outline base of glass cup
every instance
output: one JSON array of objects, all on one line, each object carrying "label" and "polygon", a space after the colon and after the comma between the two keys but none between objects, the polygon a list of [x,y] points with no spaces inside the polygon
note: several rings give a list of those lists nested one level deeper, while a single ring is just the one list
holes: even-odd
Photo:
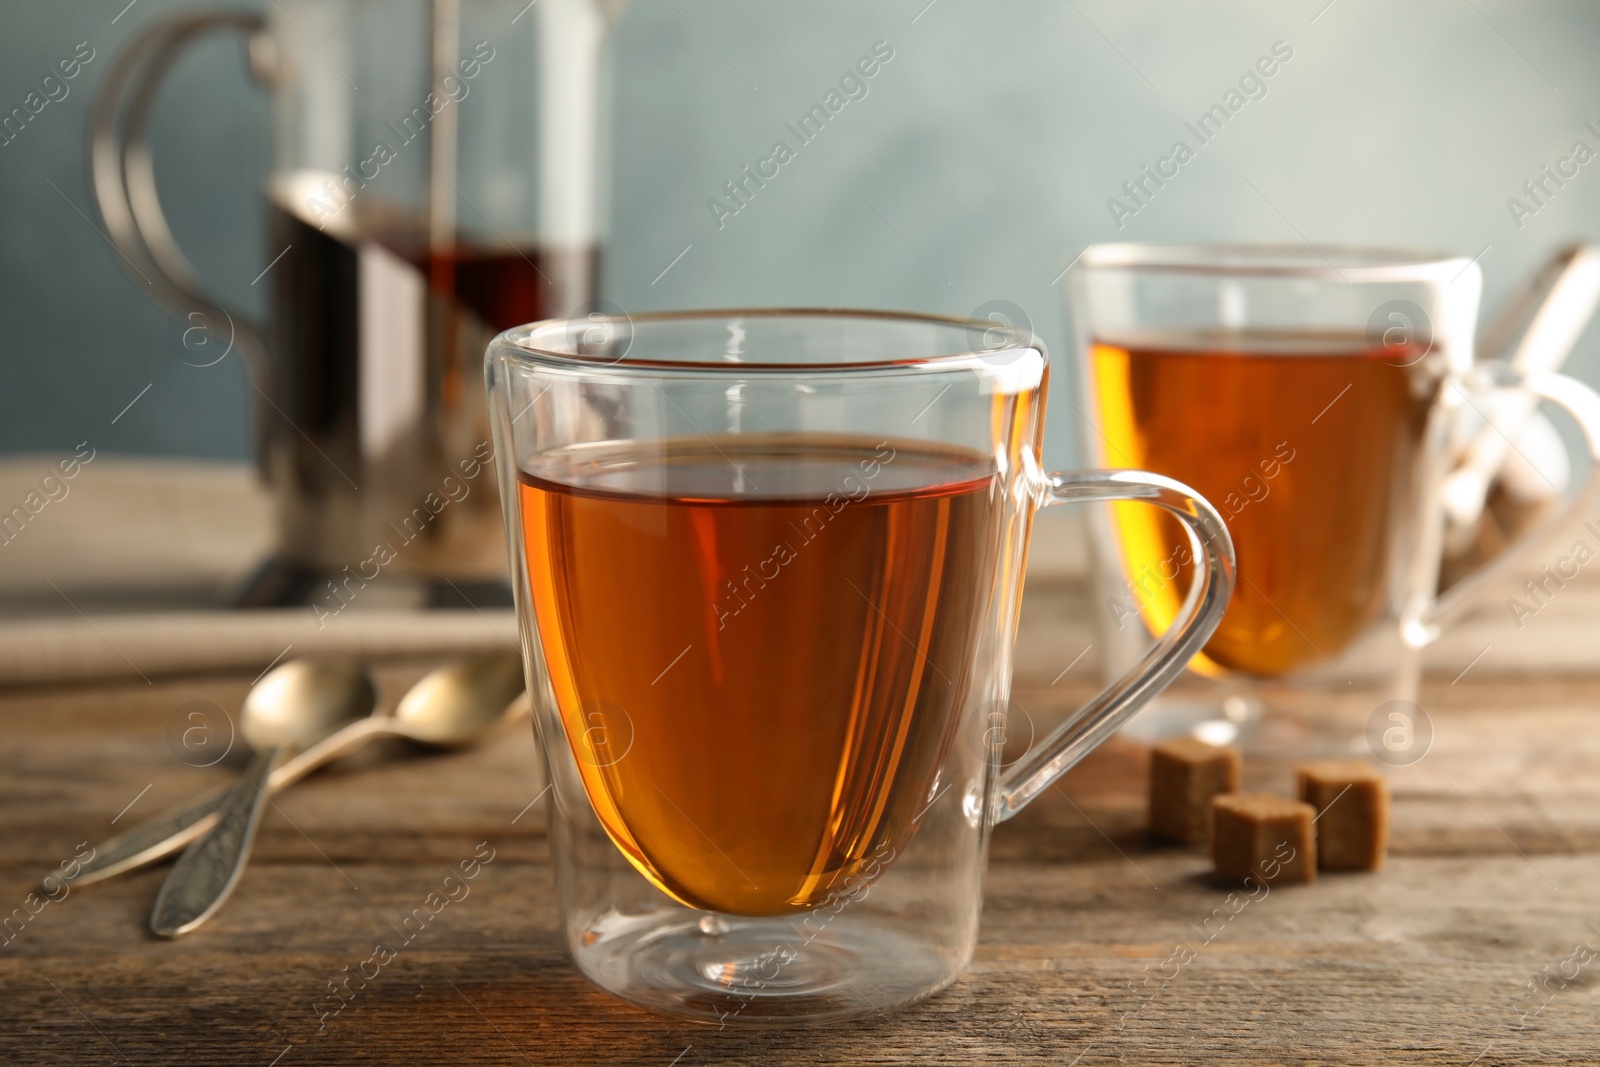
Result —
[{"label": "base of glass cup", "polygon": [[804,922],[786,917],[751,918],[673,909],[648,916],[600,916],[576,939],[572,955],[585,976],[607,991],[656,1012],[720,1026],[800,1025],[838,1021],[880,1013],[925,999],[953,981],[966,961],[933,950],[927,942],[871,919],[855,920],[840,915],[815,936],[807,933]]},{"label": "base of glass cup", "polygon": [[1259,733],[1266,709],[1261,701],[1250,696],[1233,695],[1220,699],[1155,699],[1119,731],[1125,738],[1147,745],[1178,736],[1193,736],[1216,745],[1241,744]]},{"label": "base of glass cup", "polygon": [[1313,701],[1273,699],[1281,693],[1262,696],[1239,694],[1202,696],[1195,694],[1156,698],[1119,732],[1123,738],[1150,746],[1173,737],[1191,736],[1212,744],[1236,746],[1245,756],[1283,760],[1350,758],[1367,755],[1366,713],[1339,712]]}]

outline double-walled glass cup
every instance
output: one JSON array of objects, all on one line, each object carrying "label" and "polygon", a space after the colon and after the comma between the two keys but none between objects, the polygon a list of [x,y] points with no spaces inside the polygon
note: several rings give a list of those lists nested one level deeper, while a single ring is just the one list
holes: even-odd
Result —
[{"label": "double-walled glass cup", "polygon": [[[487,370],[517,602],[537,725],[552,785],[550,832],[569,950],[580,969],[601,987],[653,1009],[723,1024],[846,1018],[913,1002],[952,982],[974,950],[988,835],[1158,693],[1211,635],[1231,592],[1234,559],[1226,530],[1212,507],[1178,482],[1130,470],[1048,475],[1039,463],[1049,368],[1044,347],[1030,334],[955,320],[877,313],[765,310],[551,321],[506,331],[489,347]],[[1199,576],[1171,626],[1131,668],[1017,763],[1002,770],[994,711],[1005,707],[1031,517],[1041,505],[1088,500],[1132,500],[1173,515],[1188,532]]]},{"label": "double-walled glass cup", "polygon": [[[1595,496],[1594,476],[1565,510],[1443,593],[1438,592],[1447,501],[1456,513],[1474,490],[1472,469],[1458,470],[1449,439],[1465,418],[1490,413],[1510,395],[1549,401],[1573,416],[1591,457],[1600,453],[1600,399],[1574,379],[1472,361],[1482,274],[1468,258],[1382,250],[1236,245],[1168,246],[1107,245],[1088,248],[1069,278],[1085,455],[1093,464],[1147,468],[1194,485],[1218,506],[1238,547],[1239,582],[1223,622],[1188,675],[1132,727],[1147,736],[1192,731],[1207,739],[1300,755],[1370,751],[1394,765],[1410,762],[1426,751],[1425,718],[1416,713],[1421,653],[1491,580]],[[1111,673],[1140,658],[1181,602],[1190,571],[1184,535],[1161,520],[1115,504],[1093,516],[1100,640]]]}]

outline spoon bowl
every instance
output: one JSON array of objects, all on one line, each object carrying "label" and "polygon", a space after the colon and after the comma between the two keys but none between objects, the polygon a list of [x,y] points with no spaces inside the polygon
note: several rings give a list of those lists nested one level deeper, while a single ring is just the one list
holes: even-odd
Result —
[{"label": "spoon bowl", "polygon": [[241,709],[241,733],[254,752],[260,752],[280,745],[303,751],[350,723],[370,716],[378,697],[370,674],[356,661],[344,659],[308,659],[291,661],[271,671],[251,688]]},{"label": "spoon bowl", "polygon": [[393,715],[396,732],[409,740],[435,748],[456,748],[473,743],[483,732],[506,717],[508,706],[524,691],[524,677],[520,653],[509,651],[475,656],[435,669],[416,683],[400,700]]}]

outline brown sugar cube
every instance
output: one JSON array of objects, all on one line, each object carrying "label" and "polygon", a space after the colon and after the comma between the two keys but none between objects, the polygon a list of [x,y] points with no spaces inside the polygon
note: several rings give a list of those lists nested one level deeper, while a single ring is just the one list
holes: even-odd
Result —
[{"label": "brown sugar cube", "polygon": [[1212,745],[1191,737],[1181,737],[1162,742],[1152,750],[1149,798],[1149,817],[1151,830],[1161,836],[1191,845],[1205,845],[1210,826],[1210,801],[1215,794],[1237,792],[1240,779],[1240,756],[1237,750]]},{"label": "brown sugar cube", "polygon": [[1388,792],[1385,780],[1377,770],[1363,760],[1331,760],[1305,763],[1297,767],[1298,791],[1302,800],[1314,807],[1318,817],[1316,828],[1318,864],[1322,870],[1375,870],[1382,866],[1387,847],[1390,821]]},{"label": "brown sugar cube", "polygon": [[1313,821],[1315,813],[1311,805],[1267,793],[1216,795],[1210,803],[1213,822],[1211,848],[1216,871],[1225,878],[1243,880],[1249,877],[1264,883],[1313,882],[1316,874],[1316,849]]}]

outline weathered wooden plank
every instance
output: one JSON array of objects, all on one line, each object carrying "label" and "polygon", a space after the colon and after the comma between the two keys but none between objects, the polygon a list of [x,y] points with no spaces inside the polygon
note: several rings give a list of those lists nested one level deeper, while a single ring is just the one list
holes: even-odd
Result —
[{"label": "weathered wooden plank", "polygon": [[[881,1020],[811,1032],[761,1035],[686,1026],[637,1011],[588,986],[566,963],[558,935],[548,869],[537,855],[515,859],[502,847],[460,903],[451,905],[336,1016],[326,984],[363,958],[438,881],[419,864],[262,864],[252,871],[252,888],[199,938],[156,943],[140,927],[159,874],[81,892],[46,910],[0,958],[8,1034],[20,1037],[26,1063],[104,1061],[111,1041],[130,1061],[172,1062],[174,1047],[264,1064],[292,1044],[295,1062],[428,1061],[448,1053],[463,1062],[663,1064],[691,1044],[694,1062],[900,1063],[1025,1062],[1103,1062],[1123,1057],[1133,1062],[1456,1062],[1528,1062],[1593,1055],[1596,985],[1587,971],[1568,989],[1553,984],[1542,1013],[1518,985],[1567,958],[1574,942],[1600,940],[1586,924],[1600,919],[1591,891],[1600,860],[1552,856],[1543,866],[1558,891],[1519,857],[1472,860],[1400,859],[1380,876],[1328,878],[1315,887],[1277,890],[1223,921],[1226,892],[1203,877],[1204,862],[1177,852],[1064,864],[998,863],[991,874],[982,943],[967,977],[927,1005]],[[1192,947],[1192,961],[1172,963],[1177,945]]]},{"label": "weathered wooden plank", "polygon": [[[1420,763],[1390,772],[1396,798],[1393,857],[1380,874],[1328,876],[1312,887],[1285,887],[1232,913],[1201,855],[1148,842],[1144,833],[1145,752],[1126,741],[1111,742],[994,837],[981,944],[970,970],[954,987],[913,1010],[844,1026],[756,1033],[690,1026],[637,1011],[588,985],[564,958],[540,808],[516,818],[538,790],[533,741],[524,723],[470,752],[424,755],[396,746],[303,783],[269,810],[247,878],[221,915],[194,937],[158,942],[143,927],[162,869],[76,891],[37,914],[0,953],[0,1063],[325,1063],[454,1062],[496,1064],[977,1063],[1535,1063],[1600,1061],[1600,959],[1577,966],[1572,947],[1600,943],[1600,779],[1599,680],[1578,674],[1519,681],[1491,673],[1481,681],[1433,680],[1421,697],[1436,726],[1434,747]],[[124,824],[229,776],[228,766],[188,768],[169,749],[164,730],[175,707],[198,698],[236,709],[250,679],[233,677],[0,696],[0,912],[20,903],[39,875],[77,846]],[[479,841],[496,850],[466,899],[449,906],[335,1016],[326,984],[363,959]],[[1016,698],[1046,725],[1088,694],[1091,680],[1028,671],[1019,680]],[[1253,764],[1252,781],[1287,786],[1288,766]],[[391,696],[417,671],[384,672]]]}]

